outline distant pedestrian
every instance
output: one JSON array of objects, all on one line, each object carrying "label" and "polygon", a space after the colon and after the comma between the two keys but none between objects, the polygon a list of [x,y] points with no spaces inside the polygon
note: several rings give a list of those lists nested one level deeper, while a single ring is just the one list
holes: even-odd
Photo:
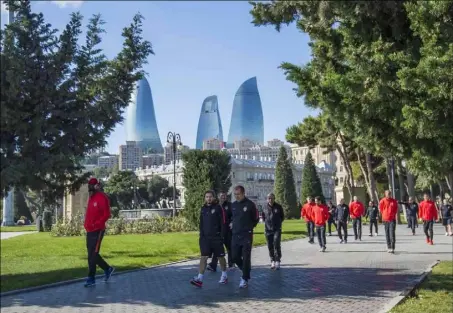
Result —
[{"label": "distant pedestrian", "polygon": [[242,288],[247,288],[251,270],[251,254],[253,242],[253,230],[259,222],[259,213],[254,202],[245,197],[245,190],[243,186],[239,185],[234,188],[234,194],[236,201],[232,203],[232,208],[233,212],[232,217],[232,250],[233,260],[242,272],[242,276],[239,287]]},{"label": "distant pedestrian", "polygon": [[267,197],[267,204],[263,211],[263,215],[265,226],[265,235],[269,252],[269,255],[271,263],[271,269],[279,269],[282,255],[281,248],[281,240],[282,224],[284,220],[284,214],[283,209],[280,204],[275,202],[275,195],[271,192]]},{"label": "distant pedestrian", "polygon": [[409,197],[409,201],[407,202],[398,202],[404,205],[406,209],[406,213],[408,225],[411,229],[413,235],[415,235],[415,229],[418,225],[417,219],[418,219],[419,212],[419,208],[418,204],[414,201],[413,197]]},{"label": "distant pedestrian", "polygon": [[451,223],[452,225],[453,211],[453,206],[448,203],[446,199],[444,199],[441,207],[442,223],[445,228],[446,231],[445,236],[453,236],[452,228]]},{"label": "distant pedestrian", "polygon": [[[231,203],[227,199],[227,194],[224,192],[219,192],[219,204],[224,210],[226,218],[226,227],[224,228],[223,241],[225,247],[227,252],[228,267],[233,269],[234,265],[232,258],[231,247],[232,233],[231,228],[232,214]],[[207,270],[214,272],[217,270],[218,258],[215,256],[213,256],[211,262],[207,265]]]},{"label": "distant pedestrian", "polygon": [[95,178],[91,178],[88,183],[88,189],[89,195],[86,213],[85,216],[84,227],[86,231],[86,242],[88,257],[88,264],[89,270],[88,277],[85,283],[84,287],[90,287],[95,285],[96,266],[99,266],[104,271],[105,275],[104,281],[108,281],[115,270],[101,257],[100,253],[101,243],[104,236],[107,222],[111,215],[109,199],[104,193],[100,191],[100,182]]},{"label": "distant pedestrian", "polygon": [[320,197],[315,197],[315,204],[312,208],[312,219],[315,226],[317,236],[319,245],[321,249],[318,251],[323,252],[326,250],[326,223],[329,218],[329,213],[328,209],[326,205],[322,204]]},{"label": "distant pedestrian", "polygon": [[207,260],[212,255],[219,259],[222,272],[219,282],[221,284],[226,284],[228,281],[226,269],[225,250],[224,251],[223,235],[225,234],[226,220],[225,212],[221,206],[215,203],[215,195],[214,191],[206,191],[204,197],[205,203],[200,211],[199,236],[200,257],[199,268],[199,274],[190,281],[191,284],[198,287],[202,287],[204,274],[207,266]]},{"label": "distant pedestrian", "polygon": [[332,201],[329,201],[328,204],[329,215],[328,224],[328,232],[330,237],[332,234],[332,233],[331,229],[332,225],[336,228],[334,229],[337,230],[336,219],[335,221],[336,215],[336,207],[337,206],[333,205]]},{"label": "distant pedestrian", "polygon": [[396,240],[395,236],[396,230],[396,216],[398,213],[398,204],[396,200],[392,196],[391,191],[387,190],[385,192],[385,198],[381,199],[379,205],[379,209],[381,214],[385,229],[386,241],[387,243],[388,253],[394,253],[395,249],[395,244]]},{"label": "distant pedestrian", "polygon": [[361,242],[362,230],[362,217],[365,213],[365,208],[362,202],[360,202],[357,196],[354,196],[352,201],[349,206],[350,210],[350,216],[352,220],[352,224],[355,238],[355,240],[359,239]]},{"label": "distant pedestrian", "polygon": [[307,230],[309,238],[309,243],[313,244],[314,242],[314,225],[311,215],[312,217],[312,209],[315,204],[314,199],[313,197],[307,197],[307,201],[303,206],[301,210],[301,218],[302,218],[306,221]]},{"label": "distant pedestrian", "polygon": [[429,194],[425,193],[424,195],[424,199],[419,205],[419,217],[423,222],[423,226],[424,232],[426,236],[426,242],[431,245],[433,245],[433,237],[434,233],[433,228],[434,221],[437,220],[438,222],[438,215],[437,208],[435,202],[431,200]]},{"label": "distant pedestrian", "polygon": [[378,226],[379,210],[377,206],[375,205],[373,201],[370,201],[367,210],[365,217],[369,220],[369,236],[373,236],[373,225],[375,229],[375,236],[379,235],[378,234]]},{"label": "distant pedestrian", "polygon": [[[341,199],[339,204],[336,209],[336,213],[337,227],[338,235],[340,239],[340,243],[347,243],[348,233],[348,227],[347,229],[349,218],[349,207],[345,204],[344,199]],[[343,235],[342,233],[343,230]]]}]

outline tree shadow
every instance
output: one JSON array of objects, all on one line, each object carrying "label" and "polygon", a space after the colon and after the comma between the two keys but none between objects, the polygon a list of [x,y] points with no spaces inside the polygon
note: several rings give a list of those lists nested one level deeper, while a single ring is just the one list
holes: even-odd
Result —
[{"label": "tree shadow", "polygon": [[[219,274],[206,273],[203,288],[199,289],[189,284],[189,280],[197,271],[197,261],[189,264],[184,263],[120,275],[114,275],[108,283],[99,282],[94,288],[84,288],[80,282],[42,290],[2,297],[1,301],[2,311],[6,313],[19,307],[60,308],[71,308],[98,307],[100,311],[104,305],[117,305],[156,306],[168,309],[223,308],[230,305],[246,302],[281,302],[287,304],[296,303],[301,306],[301,301],[332,301],[336,298],[361,299],[357,303],[359,312],[362,305],[366,311],[367,299],[383,299],[394,296],[412,284],[418,276],[402,269],[326,267],[312,268],[304,267],[300,264],[293,266],[287,265],[278,271],[272,271],[266,266],[255,266],[252,270],[252,278],[248,289],[240,290],[237,285],[242,273],[237,269],[229,272],[229,283],[225,285],[218,285]],[[27,275],[5,275],[10,279],[27,279]],[[54,275],[65,275],[60,271],[55,271]]]}]

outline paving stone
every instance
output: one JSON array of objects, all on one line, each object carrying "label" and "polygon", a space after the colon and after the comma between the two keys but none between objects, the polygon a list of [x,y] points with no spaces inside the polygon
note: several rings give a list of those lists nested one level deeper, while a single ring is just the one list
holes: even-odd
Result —
[{"label": "paving stone", "polygon": [[318,252],[319,247],[308,243],[306,239],[282,243],[282,269],[278,271],[270,271],[267,248],[262,246],[252,251],[252,277],[248,289],[242,291],[238,287],[241,272],[237,269],[229,272],[229,283],[225,285],[218,285],[219,273],[206,273],[203,289],[197,289],[189,284],[189,279],[196,274],[198,261],[191,261],[169,266],[121,275],[113,276],[110,283],[99,282],[95,287],[87,289],[78,283],[21,294],[2,297],[1,302],[2,313],[42,313],[46,312],[83,313],[141,313],[166,312],[183,313],[238,312],[245,313],[270,312],[299,313],[303,312],[342,313],[354,312],[377,313],[390,301],[418,279],[428,265],[437,260],[451,260],[453,238],[444,236],[443,228],[436,224],[435,231],[434,246],[427,245],[420,226],[415,237],[405,226],[397,226],[396,255],[387,254],[384,235],[373,237],[364,236],[361,241],[351,241],[346,244],[340,244],[337,237],[327,237],[327,249],[325,253]]}]

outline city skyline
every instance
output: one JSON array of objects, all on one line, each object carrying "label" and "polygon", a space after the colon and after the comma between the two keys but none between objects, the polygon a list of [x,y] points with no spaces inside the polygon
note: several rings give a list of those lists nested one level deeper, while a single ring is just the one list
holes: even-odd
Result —
[{"label": "city skyline", "polygon": [[125,120],[127,135],[127,141],[136,141],[140,148],[145,152],[163,153],[163,147],[161,142],[157,125],[157,121],[154,108],[154,104],[150,85],[145,76],[137,84],[131,97],[131,101],[129,105],[126,109],[126,115]]},{"label": "city skyline", "polygon": [[223,142],[223,133],[222,124],[219,111],[218,99],[216,95],[205,98],[202,104],[198,125],[197,130],[197,137],[195,147],[197,149],[203,149],[203,141],[207,139],[215,138]]}]

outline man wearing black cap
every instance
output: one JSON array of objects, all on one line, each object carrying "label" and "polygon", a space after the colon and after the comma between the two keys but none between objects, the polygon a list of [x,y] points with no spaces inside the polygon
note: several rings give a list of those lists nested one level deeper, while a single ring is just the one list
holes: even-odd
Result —
[{"label": "man wearing black cap", "polygon": [[95,279],[96,267],[97,265],[103,269],[105,274],[105,281],[108,281],[114,271],[113,267],[109,266],[99,253],[101,244],[105,231],[107,221],[110,217],[110,205],[108,197],[104,193],[99,190],[100,186],[99,181],[95,178],[91,178],[88,183],[89,196],[85,218],[84,226],[86,230],[86,240],[88,256],[88,262],[89,272],[85,287],[95,286]]}]

